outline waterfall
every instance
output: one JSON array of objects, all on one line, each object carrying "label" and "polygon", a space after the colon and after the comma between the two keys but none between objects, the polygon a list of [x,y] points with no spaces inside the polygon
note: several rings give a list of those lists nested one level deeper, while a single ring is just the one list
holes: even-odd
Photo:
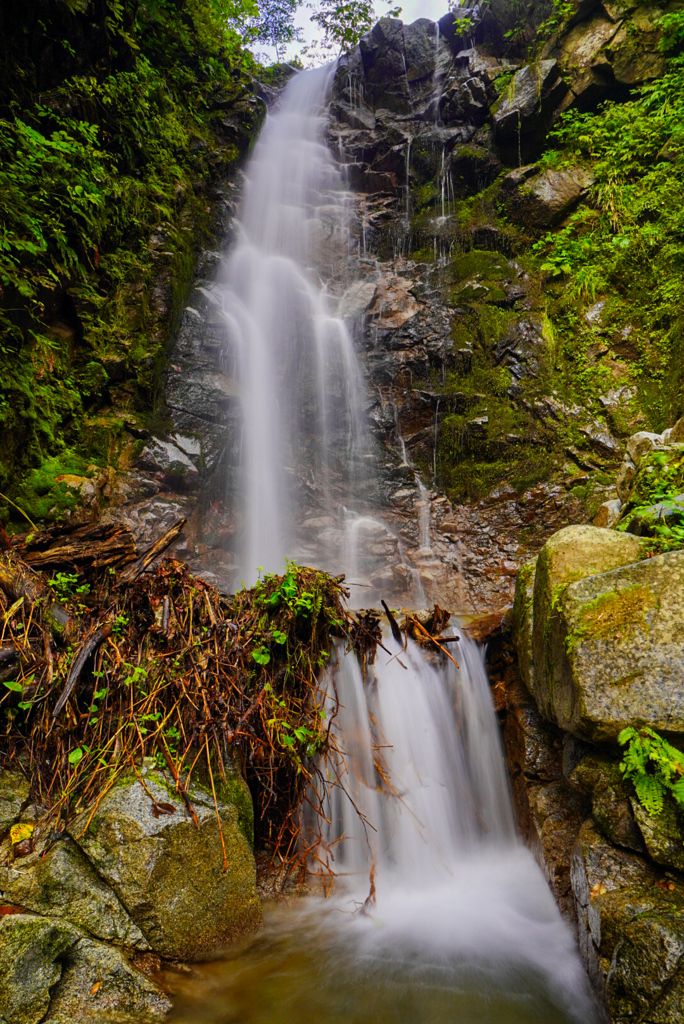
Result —
[{"label": "waterfall", "polygon": [[[517,840],[501,745],[481,650],[463,636],[434,661],[413,643],[385,639],[372,665],[361,666],[355,654],[338,646],[328,676],[328,713],[334,753],[318,767],[323,775],[309,803],[324,808],[323,831],[316,816],[317,858],[337,876],[330,901],[301,901],[291,934],[305,938],[340,987],[340,1007],[357,997],[356,986],[379,977],[377,993],[390,975],[443,1001],[505,999],[504,1021],[595,1021],[594,1009],[571,936],[532,855]],[[241,506],[241,578],[252,582],[260,567],[280,572],[285,556],[296,556],[304,531],[319,541],[320,566],[338,560],[351,576],[381,571],[383,588],[396,572],[414,576],[413,599],[425,599],[416,568],[406,565],[400,536],[372,513],[367,493],[379,470],[372,460],[362,417],[366,406],[363,379],[351,339],[319,272],[338,296],[350,285],[349,210],[341,176],[323,137],[331,68],[300,74],[288,86],[275,113],[270,114],[248,167],[238,243],[226,261],[218,291],[226,329],[226,365],[235,365],[243,407],[243,436],[236,484]],[[430,556],[430,502],[426,487],[419,481],[421,554]],[[384,593],[362,581],[367,606]],[[407,215],[410,210],[410,142],[406,152]],[[307,1000],[320,989],[319,975],[301,990]],[[390,1020],[358,1009],[349,1020]],[[433,1019],[495,1020],[469,1014]],[[391,1019],[431,1021],[428,1013]],[[523,1004],[528,997],[534,1004],[528,1017]],[[535,1006],[552,1007],[540,1017]]]},{"label": "waterfall", "polygon": [[325,106],[333,69],[329,67],[297,76],[288,86],[276,112],[269,116],[249,164],[240,221],[240,239],[227,261],[219,288],[226,329],[226,347],[237,368],[243,408],[242,460],[237,475],[241,509],[241,579],[253,583],[261,566],[268,571],[281,571],[285,557],[297,556],[295,532],[302,513],[303,479],[319,507],[329,513],[342,504],[353,504],[353,494],[360,489],[359,469],[365,436],[363,421],[364,385],[351,339],[343,321],[334,316],[332,302],[315,268],[334,278],[348,257],[347,211],[341,175],[323,138]]},{"label": "waterfall", "polygon": [[410,640],[404,650],[390,638],[364,675],[355,657],[339,651],[331,674],[340,708],[331,727],[340,753],[328,768],[328,788],[324,800],[327,818],[322,847],[337,878],[331,906],[342,912],[335,920],[338,942],[355,944],[357,954],[380,970],[408,971],[415,977],[431,977],[434,970],[450,970],[451,984],[468,985],[475,976],[480,989],[494,993],[501,984],[515,989],[521,978],[535,978],[563,1009],[565,1016],[519,1018],[594,1024],[600,1019],[574,944],[533,856],[517,839],[499,732],[492,705],[482,650],[462,635],[459,643],[448,645],[455,658],[434,666]]}]

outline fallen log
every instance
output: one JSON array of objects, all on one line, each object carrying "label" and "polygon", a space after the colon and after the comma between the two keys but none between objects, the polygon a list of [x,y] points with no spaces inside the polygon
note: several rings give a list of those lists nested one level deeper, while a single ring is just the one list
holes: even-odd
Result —
[{"label": "fallen log", "polygon": [[103,641],[112,633],[112,622],[107,622],[98,630],[87,639],[79,650],[74,660],[65,686],[53,710],[53,718],[57,717],[64,708],[75,687],[88,660],[97,650]]},{"label": "fallen log", "polygon": [[98,522],[79,525],[57,526],[41,533],[27,535],[17,540],[13,547],[16,555],[33,568],[54,570],[69,568],[80,570],[122,566],[134,561],[138,554],[134,536],[129,527],[121,524],[105,524]]},{"label": "fallen log", "polygon": [[178,521],[156,542],[133,563],[126,568],[119,576],[118,585],[128,585],[140,577],[152,564],[173,542],[179,535],[187,522],[187,518],[183,518]]},{"label": "fallen log", "polygon": [[69,612],[55,600],[50,589],[45,580],[28,566],[18,561],[12,552],[2,552],[0,556],[0,588],[13,602],[23,598],[29,605],[34,605],[39,601],[43,599],[48,616],[52,621],[52,626],[58,630],[64,630],[70,621]]}]

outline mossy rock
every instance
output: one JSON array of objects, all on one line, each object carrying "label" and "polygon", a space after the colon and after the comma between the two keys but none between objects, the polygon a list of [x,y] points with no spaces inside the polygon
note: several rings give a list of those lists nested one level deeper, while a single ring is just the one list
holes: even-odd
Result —
[{"label": "mossy rock", "polygon": [[657,816],[649,814],[636,797],[632,797],[631,802],[634,815],[649,855],[657,864],[684,872],[684,823],[683,816],[670,797],[666,797],[662,813]]},{"label": "mossy rock", "polygon": [[[195,780],[188,793],[200,827],[195,827],[175,789],[151,764],[147,764],[139,778],[134,775],[124,777],[103,798],[88,825],[88,816],[81,816],[70,827],[70,832],[102,878],[110,885],[153,949],[166,957],[193,960],[205,958],[236,938],[261,926],[261,908],[256,889],[256,868],[248,837],[251,832],[251,819],[246,806],[251,803],[245,784],[236,775],[225,785],[217,785],[218,819],[211,788]],[[169,813],[156,813],[150,794],[161,804],[174,809]],[[227,855],[224,869],[223,844]]]},{"label": "mossy rock", "polygon": [[668,733],[684,734],[684,552],[672,552],[635,562],[641,551],[637,538],[585,526],[599,534],[620,539],[623,543],[611,543],[604,548],[607,570],[612,555],[633,563],[605,571],[592,574],[573,582],[574,572],[586,573],[591,563],[574,555],[562,565],[540,554],[535,587],[534,632],[535,691],[548,714],[564,729],[590,741],[615,741],[623,728],[637,723]]},{"label": "mossy rock", "polygon": [[618,846],[641,853],[646,849],[640,830],[634,818],[629,784],[624,781],[619,765],[619,755],[592,753],[583,758],[570,774],[570,781],[573,786],[590,795],[592,800],[592,816],[594,824],[601,834]]},{"label": "mossy rock", "polygon": [[582,738],[594,738],[592,730],[584,727],[579,698],[575,691],[575,681],[568,669],[567,655],[563,643],[556,638],[559,602],[565,590],[583,578],[597,575],[637,561],[643,556],[642,542],[633,537],[590,526],[572,526],[560,530],[547,541],[539,555],[536,568],[533,601],[532,656],[534,668],[531,678],[532,693],[542,713],[567,731],[574,732]]},{"label": "mossy rock", "polygon": [[165,1017],[170,1007],[169,1000],[154,982],[130,966],[120,950],[89,938],[68,922],[51,917],[43,917],[31,914],[15,914],[0,918],[0,1019],[9,1024],[37,1024],[47,1018],[67,1024],[153,1024]]},{"label": "mossy rock", "polygon": [[13,859],[9,836],[0,849],[0,898],[7,904],[20,906],[29,911],[48,916],[56,916],[80,928],[100,940],[142,950],[150,948],[139,929],[118,899],[113,890],[96,872],[79,847],[69,838],[53,843],[38,842],[35,851],[27,856]]}]

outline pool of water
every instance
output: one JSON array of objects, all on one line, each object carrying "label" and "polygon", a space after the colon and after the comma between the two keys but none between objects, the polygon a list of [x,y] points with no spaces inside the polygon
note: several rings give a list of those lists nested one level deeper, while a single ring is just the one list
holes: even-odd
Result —
[{"label": "pool of water", "polygon": [[[219,960],[192,968],[191,974],[164,977],[174,996],[173,1024],[457,1024],[591,1024],[599,1019],[569,931],[562,929],[550,894],[541,900],[537,868],[527,850],[510,855],[518,864],[489,862],[467,865],[452,887],[388,896],[382,909],[359,910],[359,900],[313,898],[266,906],[264,930]],[[492,899],[503,886],[508,896],[499,902]],[[517,880],[517,886],[511,899],[511,883]],[[501,914],[492,913],[497,902]]]}]

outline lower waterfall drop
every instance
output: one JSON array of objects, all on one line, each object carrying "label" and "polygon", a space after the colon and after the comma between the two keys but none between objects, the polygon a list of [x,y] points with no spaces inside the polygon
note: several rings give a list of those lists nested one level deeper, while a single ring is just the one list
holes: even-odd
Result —
[{"label": "lower waterfall drop", "polygon": [[493,710],[482,650],[461,635],[459,643],[449,645],[456,655],[435,666],[410,640],[405,650],[386,638],[391,655],[380,650],[364,677],[355,656],[339,652],[333,672],[340,709],[332,725],[342,753],[332,774],[340,780],[332,786],[324,844],[330,869],[337,874],[331,903],[343,911],[341,928],[358,943],[359,955],[414,971],[448,970],[464,984],[474,977],[496,989],[502,977],[515,987],[521,977],[536,978],[572,1019],[587,1024],[596,1018],[593,999],[570,934],[532,854],[518,841],[496,717]]}]

